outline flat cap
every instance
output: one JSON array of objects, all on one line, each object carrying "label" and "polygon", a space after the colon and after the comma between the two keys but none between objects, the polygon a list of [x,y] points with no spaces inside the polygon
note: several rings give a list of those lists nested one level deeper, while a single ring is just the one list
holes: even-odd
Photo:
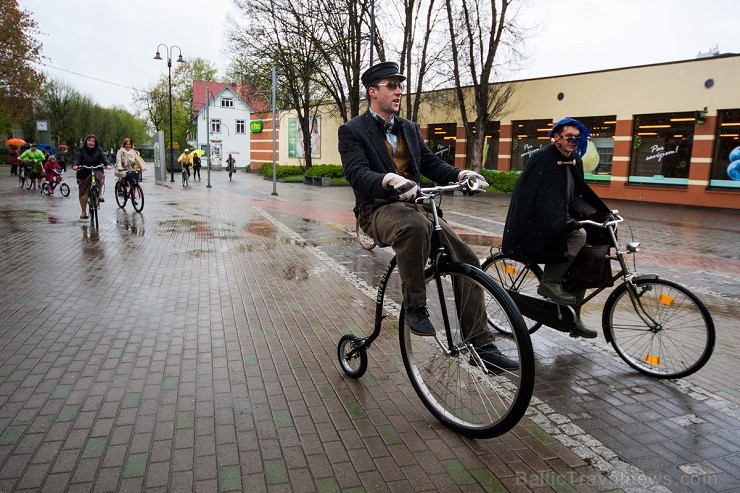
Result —
[{"label": "flat cap", "polygon": [[391,77],[396,77],[403,81],[407,78],[404,75],[400,73],[398,65],[394,62],[383,62],[372,66],[365,71],[361,76],[362,83],[367,89],[375,82],[379,80]]}]

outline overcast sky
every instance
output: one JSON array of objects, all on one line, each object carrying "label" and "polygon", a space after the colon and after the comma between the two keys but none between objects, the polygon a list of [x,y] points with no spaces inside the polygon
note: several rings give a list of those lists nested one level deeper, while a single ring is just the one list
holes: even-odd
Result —
[{"label": "overcast sky", "polygon": [[[103,106],[130,106],[134,88],[148,88],[161,76],[167,74],[166,61],[155,61],[153,57],[160,43],[179,46],[185,59],[201,57],[217,66],[222,77],[228,63],[224,50],[224,28],[233,9],[231,0],[20,0],[20,5],[32,13],[42,32],[43,54],[49,58],[46,71],[53,77],[65,80]],[[580,0],[528,0],[527,20],[532,25],[542,23],[525,45],[530,57],[527,68],[515,78],[530,78],[696,58],[698,52],[706,52],[717,46],[721,53],[740,53],[740,2],[736,0]],[[383,9],[381,0],[376,3],[376,8]],[[175,48],[172,60],[180,53]]]}]

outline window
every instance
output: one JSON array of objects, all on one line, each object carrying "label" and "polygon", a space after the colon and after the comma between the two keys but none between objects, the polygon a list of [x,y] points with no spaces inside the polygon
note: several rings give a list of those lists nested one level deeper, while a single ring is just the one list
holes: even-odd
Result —
[{"label": "window", "polygon": [[614,136],[616,125],[616,115],[610,115],[606,116],[586,117],[574,117],[580,121],[588,128],[591,135],[590,139],[598,155],[598,159],[594,156],[588,154],[583,157],[584,165],[584,172],[586,180],[605,181],[610,180],[614,149]]},{"label": "window", "polygon": [[554,122],[550,119],[539,119],[537,120],[521,120],[512,122],[512,139],[511,170],[523,170],[524,166],[531,155],[539,149],[544,147],[550,143],[548,133]]},{"label": "window", "polygon": [[718,111],[718,123],[716,133],[710,181],[710,187],[726,187],[740,189],[740,109]]},{"label": "window", "polygon": [[246,134],[246,120],[236,120],[235,123],[235,133],[238,134]]},{"label": "window", "polygon": [[211,133],[221,133],[221,120],[219,119],[211,119]]},{"label": "window", "polygon": [[456,123],[445,123],[443,124],[430,124],[428,127],[428,146],[435,154],[448,163],[454,166],[455,154],[456,135],[457,127]]},{"label": "window", "polygon": [[221,107],[224,108],[233,108],[234,106],[234,102],[233,98],[227,97],[222,97],[221,100]]},{"label": "window", "polygon": [[496,121],[497,122],[489,122],[486,127],[485,143],[484,146],[483,153],[484,169],[498,170],[499,138],[500,140],[500,122]]},{"label": "window", "polygon": [[674,185],[687,185],[694,133],[695,117],[693,112],[637,115],[634,118],[629,182]]}]

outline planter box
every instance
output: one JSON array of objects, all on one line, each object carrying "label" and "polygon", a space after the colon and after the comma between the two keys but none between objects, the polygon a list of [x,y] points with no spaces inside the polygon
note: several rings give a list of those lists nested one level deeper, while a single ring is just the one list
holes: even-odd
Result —
[{"label": "planter box", "polygon": [[320,177],[314,176],[304,175],[303,183],[309,185],[322,186],[327,187],[331,185],[331,179],[327,177]]}]

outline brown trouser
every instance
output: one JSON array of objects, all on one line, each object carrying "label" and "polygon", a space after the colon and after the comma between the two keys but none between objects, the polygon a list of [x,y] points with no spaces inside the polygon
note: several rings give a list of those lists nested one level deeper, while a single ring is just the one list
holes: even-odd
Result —
[{"label": "brown trouser", "polygon": [[[379,246],[391,246],[396,255],[398,269],[402,285],[402,292],[405,306],[417,308],[426,306],[427,301],[424,271],[431,252],[431,239],[433,228],[433,219],[430,212],[425,211],[421,206],[406,202],[393,202],[372,210],[372,204],[365,204],[360,208],[359,223],[364,232],[374,239]],[[467,300],[461,315],[462,330],[466,338],[476,338],[472,342],[477,345],[482,345],[493,340],[487,329],[483,294],[479,286],[466,282],[458,286],[457,299]],[[478,257],[452,230],[444,220],[440,219],[445,245],[452,261],[480,267]],[[467,319],[474,322],[466,323]]]}]

